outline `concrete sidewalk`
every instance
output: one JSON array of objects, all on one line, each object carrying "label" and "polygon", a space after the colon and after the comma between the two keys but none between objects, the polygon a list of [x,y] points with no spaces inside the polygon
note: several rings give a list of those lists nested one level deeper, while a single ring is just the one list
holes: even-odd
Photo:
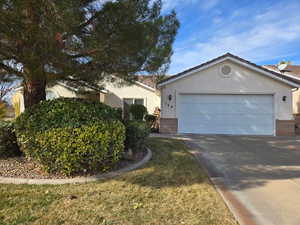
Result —
[{"label": "concrete sidewalk", "polygon": [[270,137],[238,136],[221,136],[189,135],[183,136],[177,135],[175,136],[166,136],[172,138],[183,139],[191,148],[193,152],[207,169],[212,181],[220,187],[225,186],[225,196],[224,196],[230,208],[242,224],[281,225],[300,225],[300,140],[296,137]]}]

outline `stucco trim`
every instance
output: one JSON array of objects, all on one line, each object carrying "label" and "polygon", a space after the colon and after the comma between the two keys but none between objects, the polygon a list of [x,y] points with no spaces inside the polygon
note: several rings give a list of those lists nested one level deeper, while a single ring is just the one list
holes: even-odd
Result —
[{"label": "stucco trim", "polygon": [[286,84],[292,87],[300,87],[300,85],[294,82],[278,77],[279,76],[283,76],[282,74],[276,73],[279,75],[277,76],[272,73],[276,72],[272,71],[269,72],[265,70],[269,70],[259,66],[256,66],[252,65],[249,61],[249,63],[242,61],[242,59],[238,59],[238,57],[234,57],[230,54],[226,54],[226,55],[220,57],[212,60],[209,62],[203,64],[203,66],[200,65],[198,68],[192,69],[179,75],[173,78],[171,78],[158,84],[158,88],[174,82],[178,80],[194,74],[209,68],[215,65],[223,62],[227,60],[229,60],[235,63],[262,74],[267,76],[273,79]]}]

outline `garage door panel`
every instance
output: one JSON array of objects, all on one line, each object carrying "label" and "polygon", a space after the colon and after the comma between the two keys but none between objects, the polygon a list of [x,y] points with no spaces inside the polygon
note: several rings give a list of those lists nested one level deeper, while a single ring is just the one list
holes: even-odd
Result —
[{"label": "garage door panel", "polygon": [[[271,95],[244,95],[243,94],[239,95],[213,95],[215,94],[203,95],[196,94],[194,95],[182,95],[180,96],[181,100],[181,103],[194,103],[199,100],[199,96],[210,96],[201,99],[201,103],[219,103],[217,104],[224,103],[257,103],[257,97],[259,96],[260,100],[259,99],[259,103],[270,103],[270,99]],[[229,99],[228,96],[232,96]]]},{"label": "garage door panel", "polygon": [[[250,121],[248,121],[238,122],[239,119],[236,120],[238,121],[229,121],[223,120],[225,121],[220,121],[220,123],[218,123],[218,126],[222,126],[223,128],[221,129],[224,129],[224,127],[232,127],[232,128],[236,127],[237,129],[241,127],[256,127],[261,126],[259,127],[269,126],[270,123],[272,123],[272,120],[264,118],[261,119],[265,120],[259,124],[254,124]],[[214,127],[210,125],[217,119],[211,118],[203,120],[199,121],[197,121],[195,120],[191,122],[192,121],[184,121],[185,123],[185,127],[193,127],[193,126],[201,128],[202,127],[206,128],[206,127],[210,128],[211,126],[213,129],[217,129]]]},{"label": "garage door panel", "polygon": [[258,107],[260,109],[260,113],[266,113],[273,114],[273,111],[272,104],[253,104],[249,105],[241,104],[217,103],[211,104],[213,103],[205,104],[190,104],[185,103],[180,105],[186,109],[186,110],[190,111],[190,114],[209,114],[213,112],[214,114],[239,113],[248,113],[246,114],[257,113],[257,112]]},{"label": "garage door panel", "polygon": [[228,134],[261,134],[272,135],[274,131],[273,106],[273,95],[181,95],[179,102],[179,114],[178,118],[179,122],[179,132],[184,133]]},{"label": "garage door panel", "polygon": [[[196,120],[198,119],[201,121],[203,121],[203,119],[207,119],[220,120],[220,122],[223,120],[230,120],[231,123],[235,121],[241,122],[243,122],[239,120],[256,119],[267,119],[271,121],[273,121],[273,114],[271,113],[261,113],[249,114],[234,112],[235,113],[228,112],[212,114],[206,113],[195,113],[197,112],[189,114],[188,118],[181,118],[181,120],[185,120],[183,121],[194,119],[192,120]],[[250,121],[251,123],[253,122],[251,121]],[[259,121],[262,122],[264,121]]]}]

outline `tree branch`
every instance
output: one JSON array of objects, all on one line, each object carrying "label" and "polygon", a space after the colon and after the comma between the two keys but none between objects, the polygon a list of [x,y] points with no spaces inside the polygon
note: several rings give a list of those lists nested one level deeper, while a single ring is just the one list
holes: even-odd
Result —
[{"label": "tree branch", "polygon": [[0,62],[0,68],[1,68],[7,71],[8,72],[9,72],[21,77],[23,76],[23,73],[19,71],[12,69],[11,67],[4,64]]},{"label": "tree branch", "polygon": [[82,29],[91,24],[92,24],[92,23],[100,14],[100,12],[96,12],[93,16],[90,16],[92,17],[85,22],[79,25],[79,29]]},{"label": "tree branch", "polygon": [[98,49],[92,49],[94,50],[89,50],[82,53],[81,53],[74,55],[69,56],[72,58],[79,58],[89,56],[95,53],[101,51]]}]

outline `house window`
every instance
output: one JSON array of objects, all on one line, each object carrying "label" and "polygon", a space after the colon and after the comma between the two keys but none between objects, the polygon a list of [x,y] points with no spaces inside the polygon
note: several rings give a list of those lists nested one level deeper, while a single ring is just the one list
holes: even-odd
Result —
[{"label": "house window", "polygon": [[47,100],[51,100],[59,97],[58,96],[58,95],[52,91],[48,90],[46,92],[46,98]]},{"label": "house window", "polygon": [[144,99],[138,98],[124,98],[123,101],[123,105],[124,105],[123,109],[124,113],[124,119],[130,119],[131,117],[130,112],[129,114],[129,109],[130,105],[135,104],[144,105]]},{"label": "house window", "polygon": [[144,99],[134,99],[134,104],[144,105]]}]

